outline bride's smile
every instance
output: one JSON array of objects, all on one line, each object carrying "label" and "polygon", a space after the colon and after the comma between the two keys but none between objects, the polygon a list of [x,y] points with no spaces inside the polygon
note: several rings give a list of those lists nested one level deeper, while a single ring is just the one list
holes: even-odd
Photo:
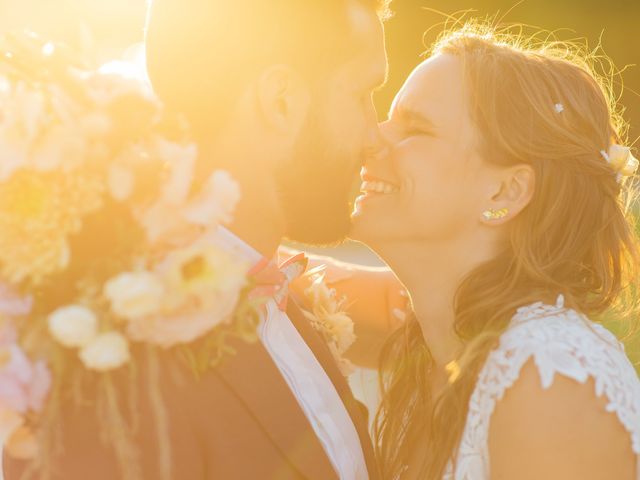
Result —
[{"label": "bride's smile", "polygon": [[[390,0],[148,0],[144,48],[127,48],[126,58],[136,57],[136,68],[118,60],[102,67],[93,62],[112,52],[92,47],[92,31],[69,32],[70,46],[31,33],[0,35],[0,447],[0,480],[247,480],[640,480],[640,382],[635,364],[640,330],[640,245],[637,228],[638,162],[620,101],[628,97],[609,58],[580,41],[559,42],[524,25],[470,18],[469,12],[447,16],[444,30],[398,91],[383,122],[375,105],[391,100],[375,93],[387,83],[396,91],[395,72],[406,72],[395,55],[418,62],[405,43],[394,45]],[[386,265],[371,268],[292,249],[333,247],[329,255],[373,264],[364,245],[340,244],[348,237],[367,245]],[[34,0],[6,0],[11,9]]]},{"label": "bride's smile", "polygon": [[[416,68],[398,94],[391,108],[388,120],[381,124],[381,130],[387,146],[379,154],[370,156],[362,173],[362,196],[356,200],[351,237],[376,247],[379,243],[417,241],[434,245],[449,244],[462,236],[495,236],[495,232],[489,231],[481,212],[490,208],[499,209],[506,207],[505,175],[512,174],[512,169],[500,168],[484,160],[479,153],[479,135],[473,124],[467,104],[468,93],[461,60],[449,54],[440,54],[430,58]],[[521,207],[511,206],[513,212]]]}]

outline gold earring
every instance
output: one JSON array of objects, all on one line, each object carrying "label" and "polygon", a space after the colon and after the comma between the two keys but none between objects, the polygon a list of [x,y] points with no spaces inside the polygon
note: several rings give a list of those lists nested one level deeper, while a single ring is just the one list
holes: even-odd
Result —
[{"label": "gold earring", "polygon": [[497,220],[505,218],[509,213],[509,211],[507,208],[503,208],[499,210],[490,209],[483,212],[483,217],[487,220]]}]

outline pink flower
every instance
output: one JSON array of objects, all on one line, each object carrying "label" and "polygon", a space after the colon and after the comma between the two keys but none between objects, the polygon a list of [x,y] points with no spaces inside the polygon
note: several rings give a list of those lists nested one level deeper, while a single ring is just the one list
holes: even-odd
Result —
[{"label": "pink flower", "polygon": [[33,302],[33,298],[19,295],[16,291],[6,284],[0,282],[0,314],[11,317],[27,316],[31,311]]},{"label": "pink flower", "polygon": [[43,361],[32,363],[20,347],[14,344],[0,350],[0,356],[5,363],[0,370],[0,406],[14,411],[23,415],[30,410],[37,412],[42,409],[51,385],[51,374]]},{"label": "pink flower", "polygon": [[196,303],[193,309],[186,308],[171,314],[162,314],[133,320],[128,323],[127,334],[133,341],[147,342],[165,348],[170,348],[180,344],[189,343],[201,337],[219,325],[229,322],[238,300],[238,294],[232,294],[221,296],[217,296],[211,307],[203,310],[201,305]]},{"label": "pink flower", "polygon": [[17,342],[18,337],[16,329],[12,322],[5,320],[0,323],[0,347],[7,347]]},{"label": "pink flower", "polygon": [[145,316],[128,317],[127,332],[130,339],[139,342],[147,342],[167,349],[179,344],[189,343],[203,336],[221,324],[229,322],[238,302],[242,289],[246,285],[249,266],[245,260],[202,239],[183,249],[174,251],[156,267],[156,273],[164,284],[164,292],[158,304],[158,312]]}]

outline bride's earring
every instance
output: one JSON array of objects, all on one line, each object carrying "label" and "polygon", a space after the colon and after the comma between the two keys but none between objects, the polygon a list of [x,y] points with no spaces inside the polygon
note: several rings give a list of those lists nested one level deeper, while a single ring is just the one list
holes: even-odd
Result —
[{"label": "bride's earring", "polygon": [[505,218],[509,213],[509,210],[505,208],[499,210],[489,209],[483,212],[483,217],[487,220],[491,221],[492,220],[497,220]]}]

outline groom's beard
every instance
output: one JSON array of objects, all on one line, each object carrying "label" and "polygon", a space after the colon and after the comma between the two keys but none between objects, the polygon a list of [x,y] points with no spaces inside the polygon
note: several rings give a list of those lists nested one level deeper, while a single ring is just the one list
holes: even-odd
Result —
[{"label": "groom's beard", "polygon": [[353,157],[339,147],[316,115],[312,115],[309,119],[298,140],[295,154],[290,164],[277,173],[282,205],[286,217],[287,227],[286,236],[290,239],[298,242],[324,245],[337,243],[344,240],[350,229],[351,223],[351,201],[352,190],[362,163],[354,161]]}]

